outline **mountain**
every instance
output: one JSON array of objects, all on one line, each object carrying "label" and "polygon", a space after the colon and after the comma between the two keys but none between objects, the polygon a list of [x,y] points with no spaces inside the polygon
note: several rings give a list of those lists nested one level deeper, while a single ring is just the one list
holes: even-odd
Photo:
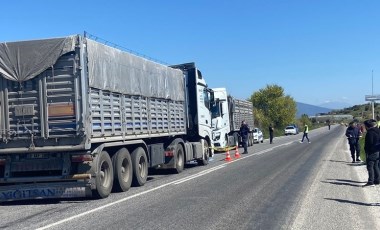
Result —
[{"label": "mountain", "polygon": [[347,108],[352,106],[351,104],[344,102],[335,102],[331,101],[333,102],[328,102],[318,105],[318,106],[326,108],[332,109],[334,110]]},{"label": "mountain", "polygon": [[298,102],[296,102],[297,108],[297,115],[296,113],[297,118],[301,117],[304,113],[305,114],[309,116],[315,116],[316,114],[323,113],[327,113],[332,111],[333,109],[317,106],[312,105]]}]

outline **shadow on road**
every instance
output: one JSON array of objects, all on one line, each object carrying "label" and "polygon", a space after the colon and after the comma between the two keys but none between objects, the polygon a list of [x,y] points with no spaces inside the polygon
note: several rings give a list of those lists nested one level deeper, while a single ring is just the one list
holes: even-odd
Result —
[{"label": "shadow on road", "polygon": [[364,182],[354,181],[350,180],[338,179],[327,179],[327,181],[322,181],[320,182],[330,184],[337,185],[341,185],[355,187],[362,187],[361,183],[366,183]]},{"label": "shadow on road", "polygon": [[33,205],[37,206],[42,205],[58,204],[63,203],[85,203],[88,201],[94,200],[94,198],[88,197],[82,197],[80,198],[64,198],[44,199],[25,200],[15,201],[8,201],[0,203],[0,207],[3,206],[18,206],[29,205]]},{"label": "shadow on road", "polygon": [[350,163],[346,161],[332,160],[325,160],[323,161],[328,161],[336,163]]},{"label": "shadow on road", "polygon": [[345,203],[358,205],[363,206],[380,206],[380,203],[366,203],[353,201],[340,199],[328,198],[323,198],[326,200],[335,201],[341,203]]},{"label": "shadow on road", "polygon": [[367,163],[363,162],[358,163],[360,162],[353,163],[350,161],[333,160],[325,160],[323,161],[327,161],[335,163],[341,163],[346,164],[346,165],[355,167],[360,166],[365,166],[366,164]]},{"label": "shadow on road", "polygon": [[364,181],[356,181],[344,179],[326,179],[329,181],[336,181],[341,182],[356,183],[366,183],[366,181],[362,182]]}]

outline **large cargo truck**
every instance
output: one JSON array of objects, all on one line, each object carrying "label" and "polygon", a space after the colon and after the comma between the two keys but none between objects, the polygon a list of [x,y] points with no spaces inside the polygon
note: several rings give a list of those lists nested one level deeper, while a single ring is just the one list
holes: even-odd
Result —
[{"label": "large cargo truck", "polygon": [[241,138],[239,134],[240,127],[243,120],[247,123],[250,128],[250,131],[248,139],[248,146],[252,146],[254,141],[252,132],[254,127],[253,104],[249,101],[237,99],[229,95],[226,88],[213,88],[214,94],[214,98],[215,102],[211,108],[212,114],[212,124],[214,147],[217,151],[222,151],[230,147],[239,146],[241,143]]},{"label": "large cargo truck", "polygon": [[182,171],[186,162],[195,161],[203,165],[207,164],[212,152],[211,108],[213,95],[201,73],[193,63],[179,65],[168,67],[103,44],[79,35],[58,38],[0,43],[0,201],[42,198],[59,198],[93,196],[105,198],[113,191],[127,191],[132,185],[143,186],[147,180],[148,168],[171,168],[178,173]]}]

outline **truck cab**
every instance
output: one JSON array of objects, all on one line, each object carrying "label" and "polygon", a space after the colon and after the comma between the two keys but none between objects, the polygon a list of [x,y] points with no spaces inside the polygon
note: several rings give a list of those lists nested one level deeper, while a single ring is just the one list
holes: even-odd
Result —
[{"label": "truck cab", "polygon": [[211,107],[212,119],[212,126],[214,146],[217,151],[224,151],[228,148],[232,148],[236,146],[239,146],[242,140],[239,134],[241,124],[244,119],[250,128],[250,132],[248,138],[248,147],[254,144],[253,135],[252,131],[254,127],[253,105],[250,101],[244,100],[240,100],[228,95],[226,88],[213,88],[214,94],[214,102]]},{"label": "truck cab", "polygon": [[214,93],[215,101],[211,109],[212,119],[212,123],[213,139],[215,148],[219,149],[220,148],[222,149],[227,146],[231,145],[234,141],[232,137],[229,138],[229,134],[231,130],[230,127],[230,119],[228,103],[228,97],[227,92],[225,88],[213,88]]},{"label": "truck cab", "polygon": [[187,112],[188,116],[187,123],[187,134],[191,137],[192,141],[197,141],[200,139],[204,140],[203,148],[208,150],[209,156],[213,155],[212,129],[211,128],[212,121],[211,116],[211,108],[214,103],[214,93],[212,89],[208,88],[205,80],[202,75],[201,71],[195,66],[195,63],[186,63],[184,64],[169,66],[172,68],[179,69],[183,71],[185,75],[186,92],[187,102]]}]

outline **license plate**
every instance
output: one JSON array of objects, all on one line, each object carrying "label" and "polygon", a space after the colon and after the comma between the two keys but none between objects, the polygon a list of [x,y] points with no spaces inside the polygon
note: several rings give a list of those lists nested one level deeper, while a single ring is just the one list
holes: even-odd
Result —
[{"label": "license plate", "polygon": [[33,116],[34,114],[34,106],[32,105],[24,105],[20,106],[16,106],[15,109],[15,116],[29,116],[29,115]]},{"label": "license plate", "polygon": [[28,199],[51,198],[65,198],[84,197],[86,196],[85,189],[85,187],[73,187],[69,188],[61,187],[47,187],[43,188],[38,188],[18,189],[14,189],[10,190],[0,191],[0,201],[23,200]]},{"label": "license plate", "polygon": [[45,153],[31,153],[27,155],[27,158],[30,159],[44,159],[49,158],[49,155]]}]

